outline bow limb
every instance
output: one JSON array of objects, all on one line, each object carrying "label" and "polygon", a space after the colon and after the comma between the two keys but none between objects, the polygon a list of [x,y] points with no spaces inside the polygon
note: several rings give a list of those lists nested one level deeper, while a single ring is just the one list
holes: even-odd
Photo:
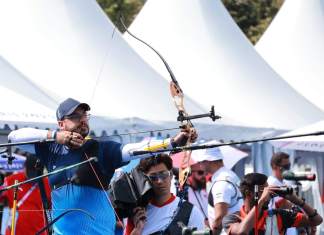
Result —
[{"label": "bow limb", "polygon": [[[176,107],[179,113],[178,121],[180,120],[182,128],[185,128],[189,133],[189,137],[187,141],[186,146],[190,146],[191,136],[191,129],[194,127],[190,120],[187,119],[185,124],[182,117],[188,117],[187,113],[184,106],[184,94],[170,67],[162,55],[149,44],[141,39],[137,37],[128,30],[123,21],[122,17],[120,17],[121,24],[124,28],[127,33],[150,48],[157,54],[164,64],[166,68],[169,73],[171,79],[170,86],[170,92],[173,99]],[[185,151],[184,156],[182,160],[182,166],[179,170],[179,178],[180,188],[182,188],[186,181],[190,173],[190,163],[189,165],[190,159],[191,151]]]},{"label": "bow limb", "polygon": [[[184,102],[184,95],[181,89],[178,84],[173,82],[175,81],[171,81],[170,84],[170,91],[172,98],[173,96],[174,103],[179,113],[179,116],[183,116],[184,117],[188,116],[187,112],[185,111]],[[182,190],[190,174],[191,170],[190,165],[191,151],[184,151],[184,154],[181,160],[181,164],[179,168],[179,181],[180,189]],[[190,120],[187,120],[185,124],[182,120],[181,122],[181,126],[188,131],[189,131],[189,134],[188,139],[185,145],[186,146],[190,146],[191,144],[191,140],[192,134],[191,136],[193,125]]]}]

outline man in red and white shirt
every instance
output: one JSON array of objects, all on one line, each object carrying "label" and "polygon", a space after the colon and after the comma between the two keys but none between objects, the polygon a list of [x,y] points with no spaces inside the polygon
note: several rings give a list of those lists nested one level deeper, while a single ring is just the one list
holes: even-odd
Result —
[{"label": "man in red and white shirt", "polygon": [[[30,183],[19,186],[18,190],[17,199],[17,211],[15,227],[15,235],[33,235],[45,226],[46,224],[43,205],[42,201],[39,187],[37,183]],[[25,171],[13,174],[5,178],[4,183],[4,187],[9,186],[14,184],[16,179],[20,182],[27,180],[27,179],[35,176],[36,169],[33,169],[36,163],[36,159],[30,156],[26,158],[25,167]],[[13,205],[14,198],[13,193],[14,195],[13,189],[1,193],[0,200],[5,200],[8,204],[10,209],[12,209]],[[50,189],[47,177],[43,180],[45,188],[47,199],[50,200]],[[6,230],[6,234],[10,235],[11,227],[11,221],[12,220],[8,221],[8,226]],[[48,234],[45,231],[42,235]]]},{"label": "man in red and white shirt", "polygon": [[180,202],[180,198],[176,197],[170,192],[172,173],[171,171],[172,167],[172,160],[168,155],[162,154],[155,157],[141,160],[139,167],[150,179],[152,183],[154,193],[154,197],[146,207],[147,208],[142,208],[138,207],[134,209],[134,215],[132,218],[128,219],[125,234],[137,235],[160,234],[159,233],[176,235],[181,234],[181,229],[176,222],[182,221],[185,226],[195,227],[199,230],[204,229],[204,218],[200,211],[189,202]]}]

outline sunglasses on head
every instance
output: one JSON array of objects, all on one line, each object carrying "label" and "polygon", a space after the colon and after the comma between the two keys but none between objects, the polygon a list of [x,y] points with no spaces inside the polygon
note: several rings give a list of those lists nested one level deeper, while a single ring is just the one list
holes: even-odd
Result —
[{"label": "sunglasses on head", "polygon": [[164,180],[168,178],[170,175],[171,177],[171,172],[169,171],[164,171],[162,172],[156,173],[147,175],[148,178],[153,182],[155,182],[159,180],[159,179],[163,181]]},{"label": "sunglasses on head", "polygon": [[205,171],[201,170],[193,170],[195,171],[191,171],[197,173],[199,175],[204,175],[205,173]]}]

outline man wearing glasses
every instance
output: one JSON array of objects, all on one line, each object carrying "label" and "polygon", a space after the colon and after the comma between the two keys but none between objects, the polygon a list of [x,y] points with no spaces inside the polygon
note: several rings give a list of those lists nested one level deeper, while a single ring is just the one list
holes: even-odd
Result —
[{"label": "man wearing glasses", "polygon": [[[239,211],[225,216],[223,220],[223,226],[226,230],[227,234],[236,235],[240,235],[244,234],[248,235],[252,235],[256,233],[260,235],[274,234],[275,235],[282,235],[286,234],[286,230],[291,227],[317,226],[322,223],[323,219],[317,212],[317,211],[293,193],[289,194],[283,195],[286,199],[292,203],[300,206],[303,210],[303,212],[297,212],[293,210],[283,209],[278,208],[274,209],[268,207],[269,200],[275,195],[280,194],[280,187],[276,186],[268,186],[267,181],[267,176],[259,173],[251,173],[246,175],[245,175],[240,184],[240,189],[244,199],[244,203]],[[260,196],[257,201],[255,195],[256,191]],[[257,224],[255,220],[257,217]]]},{"label": "man wearing glasses", "polygon": [[[283,172],[286,171],[290,170],[291,165],[290,161],[289,156],[287,153],[281,152],[273,153],[270,163],[272,171],[272,175],[268,177],[267,181],[268,185],[275,186],[287,186],[292,185],[292,182],[283,179]],[[269,203],[269,207],[272,208],[280,208],[291,209],[293,206],[290,202],[286,200],[282,197],[276,196],[277,197],[272,197]],[[296,235],[297,233],[297,229],[295,228],[288,228],[286,234],[289,235]]]},{"label": "man wearing glasses", "polygon": [[152,158],[142,159],[138,167],[148,176],[152,184],[154,196],[148,205],[144,208],[138,207],[134,209],[134,216],[128,220],[125,235],[156,235],[163,234],[182,235],[181,227],[177,224],[181,222],[186,226],[194,227],[198,230],[204,229],[204,219],[200,211],[190,203],[185,201],[182,201],[171,193],[172,165],[172,160],[167,154],[160,154]]},{"label": "man wearing glasses", "polygon": [[272,175],[268,177],[268,179],[267,181],[269,185],[282,186],[283,186],[290,183],[283,179],[283,177],[282,173],[285,171],[290,170],[291,164],[289,159],[289,155],[283,152],[277,152],[272,155],[271,162],[270,162],[272,170]]},{"label": "man wearing glasses", "polygon": [[[69,97],[59,105],[56,112],[57,122],[58,120],[59,131],[43,130],[28,128],[24,128],[11,132],[7,138],[13,142],[54,139],[55,143],[41,143],[33,145],[34,151],[46,167],[49,172],[89,159],[91,157],[96,157],[98,161],[75,168],[50,176],[49,179],[52,191],[51,196],[52,196],[53,218],[57,218],[63,212],[69,209],[79,209],[79,211],[67,214],[54,224],[54,233],[67,235],[72,234],[76,234],[80,235],[85,234],[97,235],[106,234],[114,234],[116,222],[115,215],[106,191],[113,175],[116,169],[126,164],[131,160],[136,158],[132,153],[136,150],[146,150],[175,147],[185,142],[190,135],[192,142],[197,136],[194,130],[182,131],[172,139],[159,140],[123,145],[114,141],[100,140],[90,140],[86,138],[89,133],[89,116],[90,105],[83,103]],[[143,155],[139,157],[148,157],[151,155]],[[188,131],[192,132],[189,136]]]},{"label": "man wearing glasses", "polygon": [[208,194],[206,190],[206,173],[205,168],[202,163],[198,163],[191,165],[191,174],[189,178],[188,179],[188,201],[197,207],[202,213],[205,219],[205,223],[208,227],[209,226],[208,219],[208,213],[207,209],[208,205]]}]

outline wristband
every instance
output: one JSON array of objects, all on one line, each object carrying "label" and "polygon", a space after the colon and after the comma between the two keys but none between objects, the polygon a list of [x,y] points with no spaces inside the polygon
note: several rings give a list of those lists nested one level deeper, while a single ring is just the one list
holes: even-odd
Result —
[{"label": "wristband", "polygon": [[55,140],[56,140],[57,132],[56,130],[53,130],[51,134],[51,138]]}]

